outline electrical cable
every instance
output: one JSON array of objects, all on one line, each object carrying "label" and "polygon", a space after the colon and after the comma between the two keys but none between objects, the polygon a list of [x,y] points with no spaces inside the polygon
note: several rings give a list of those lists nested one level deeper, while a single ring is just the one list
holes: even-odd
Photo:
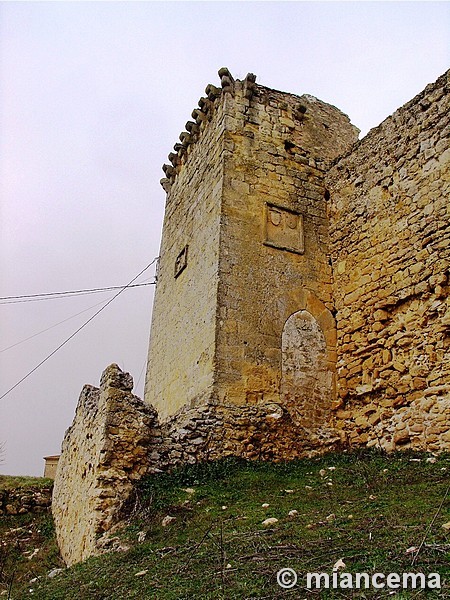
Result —
[{"label": "electrical cable", "polygon": [[137,389],[139,385],[147,363],[146,359],[143,364],[143,366],[139,375],[139,377],[135,386]]},{"label": "electrical cable", "polygon": [[[70,297],[74,297],[84,295],[88,295],[121,289],[125,286],[111,286],[109,287],[88,289],[49,293],[28,295],[14,296],[0,297],[0,305],[7,304],[13,304],[46,300],[50,300]],[[144,282],[124,287],[131,288],[151,285],[155,285],[155,282]]]},{"label": "electrical cable", "polygon": [[79,312],[59,322],[31,335],[24,339],[0,350],[0,354],[6,351],[24,343],[54,328],[84,313],[89,311],[98,306],[107,302],[107,300],[103,300],[94,305]]},{"label": "electrical cable", "polygon": [[74,332],[67,338],[55,349],[41,361],[32,369],[15,384],[0,396],[0,401],[30,376],[54,355],[72,339],[94,319],[122,293],[127,289],[149,268],[158,260],[156,258],[150,263],[131,280],[127,285],[122,287],[119,292],[114,295],[111,299],[98,310]]}]

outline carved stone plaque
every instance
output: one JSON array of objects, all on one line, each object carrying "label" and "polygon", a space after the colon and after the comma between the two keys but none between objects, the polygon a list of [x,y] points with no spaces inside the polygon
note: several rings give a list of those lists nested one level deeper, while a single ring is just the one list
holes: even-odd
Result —
[{"label": "carved stone plaque", "polygon": [[301,214],[291,210],[271,204],[266,204],[265,209],[265,245],[300,254],[304,253],[304,243],[303,218]]},{"label": "carved stone plaque", "polygon": [[174,274],[175,278],[177,278],[187,266],[188,246],[185,246],[181,252],[179,254],[176,259],[175,264]]}]

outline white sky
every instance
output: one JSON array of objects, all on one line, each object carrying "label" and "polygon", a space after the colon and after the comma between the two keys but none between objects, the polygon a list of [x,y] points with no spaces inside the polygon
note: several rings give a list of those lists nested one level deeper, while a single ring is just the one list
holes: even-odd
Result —
[{"label": "white sky", "polygon": [[[312,94],[346,112],[364,134],[448,69],[450,54],[450,3],[439,2],[1,2],[0,9],[0,185],[1,213],[0,296],[4,297],[126,284],[158,254],[165,195],[159,184],[161,168],[208,82],[220,85],[216,70],[225,65],[237,79],[253,71],[259,83],[284,91]],[[72,340],[24,382],[0,401],[0,439],[7,445],[0,472],[12,474],[43,474],[43,455],[59,453],[64,430],[70,425],[83,383],[98,384],[102,370],[113,361],[133,374],[137,394],[142,395],[153,291],[151,286],[127,290]],[[113,293],[72,298],[0,305],[0,350],[112,297]],[[0,396],[37,365],[101,306],[97,307],[0,354]],[[138,280],[152,280],[153,267]]]}]

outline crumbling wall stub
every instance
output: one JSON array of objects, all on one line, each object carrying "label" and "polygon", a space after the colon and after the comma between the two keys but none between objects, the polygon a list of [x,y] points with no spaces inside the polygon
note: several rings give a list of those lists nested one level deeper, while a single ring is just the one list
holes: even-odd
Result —
[{"label": "crumbling wall stub", "polygon": [[54,485],[52,508],[57,538],[62,557],[69,566],[112,548],[111,530],[126,517],[135,484],[144,475],[170,470],[179,465],[223,458],[230,455],[251,459],[279,461],[308,456],[313,456],[338,447],[341,438],[327,426],[310,430],[295,423],[286,407],[273,403],[266,403],[260,406],[222,406],[211,403],[196,407],[185,406],[163,423],[159,423],[156,411],[131,393],[133,383],[130,375],[121,371],[117,365],[110,365],[102,375],[100,387],[86,386],[82,390],[72,426],[66,431]]},{"label": "crumbling wall stub", "polygon": [[117,365],[112,365],[103,372],[99,389],[88,385],[82,389],[73,423],[65,435],[54,484],[52,508],[58,541],[62,557],[69,566],[101,551],[99,540],[102,533],[109,530],[120,518],[122,509],[133,490],[134,482],[151,470],[149,459],[154,446],[161,442],[156,411],[131,393],[133,381],[130,375],[121,371]]},{"label": "crumbling wall stub", "polygon": [[449,78],[447,72],[366,136],[349,155],[338,161],[326,178],[330,193],[330,244],[333,268],[333,293],[337,312],[338,390],[340,401],[335,413],[335,424],[351,444],[379,445],[388,450],[406,447],[422,450],[437,451],[450,448],[450,426],[450,299],[449,295],[450,241],[450,151],[449,146],[450,122]]},{"label": "crumbling wall stub", "polygon": [[296,458],[314,456],[341,446],[340,435],[326,423],[321,427],[307,428],[295,422],[287,408],[277,403],[264,403],[259,405],[219,405],[211,404],[193,408],[184,407],[162,424],[161,431],[163,441],[153,454],[153,467],[162,470],[169,470],[178,465],[214,460],[230,456],[236,456],[249,459],[281,461]]},{"label": "crumbling wall stub", "polygon": [[21,487],[10,489],[4,489],[0,491],[0,517],[7,515],[22,515],[32,513],[44,512],[49,511],[51,506],[52,486],[46,486],[42,487]]}]

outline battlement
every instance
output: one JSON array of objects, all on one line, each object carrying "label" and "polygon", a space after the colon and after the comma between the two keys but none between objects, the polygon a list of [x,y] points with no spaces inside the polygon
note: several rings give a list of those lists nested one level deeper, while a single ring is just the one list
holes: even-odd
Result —
[{"label": "battlement", "polygon": [[[284,134],[286,149],[291,154],[297,153],[304,159],[311,161],[311,166],[322,167],[324,162],[347,150],[356,141],[359,130],[353,125],[343,137],[343,129],[350,124],[349,118],[336,108],[307,93],[301,96],[275,90],[256,83],[256,75],[248,73],[244,80],[234,79],[229,70],[224,66],[218,71],[221,87],[208,84],[205,89],[206,96],[199,99],[198,106],[191,113],[193,121],[188,121],[174,148],[174,152],[169,153],[168,157],[171,164],[164,164],[162,168],[166,176],[160,182],[168,194],[181,170],[187,162],[195,144],[197,143],[217,112],[222,110],[231,118],[239,116],[241,121],[250,125],[262,125],[265,119],[257,113],[274,113],[279,127],[279,134]],[[233,129],[232,120],[225,125]],[[227,96],[229,99],[228,106],[224,107]]]},{"label": "battlement", "polygon": [[[205,89],[206,97],[201,97],[198,102],[198,107],[194,108],[191,114],[193,121],[188,121],[185,126],[185,130],[181,132],[178,142],[174,145],[174,152],[169,153],[168,157],[171,164],[164,164],[162,168],[166,176],[160,182],[163,188],[168,192],[177,175],[185,163],[190,152],[190,146],[196,142],[205,128],[211,120],[214,111],[223,94],[234,92],[236,82],[226,67],[219,69],[219,76],[221,80],[221,89],[212,84],[208,84]],[[256,79],[256,75],[248,74],[244,82],[254,83]]]}]

